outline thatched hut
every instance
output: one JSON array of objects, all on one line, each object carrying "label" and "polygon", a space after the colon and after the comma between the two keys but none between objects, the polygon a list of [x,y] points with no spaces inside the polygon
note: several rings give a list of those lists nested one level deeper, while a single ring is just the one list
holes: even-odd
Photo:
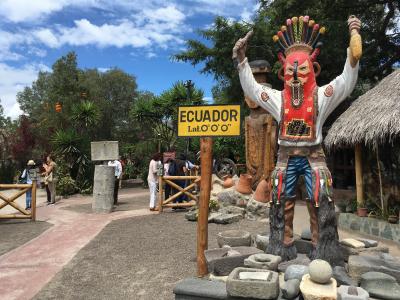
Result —
[{"label": "thatched hut", "polygon": [[357,187],[357,201],[360,207],[364,205],[362,177],[362,153],[365,157],[367,152],[362,149],[371,149],[375,154],[376,162],[368,161],[368,163],[376,163],[379,172],[380,196],[382,207],[384,210],[382,190],[382,181],[381,168],[379,162],[379,152],[380,146],[385,145],[385,150],[400,138],[400,69],[397,69],[387,76],[377,85],[355,100],[345,112],[334,122],[327,135],[325,140],[325,144],[328,149],[347,147],[355,148],[356,189]]}]

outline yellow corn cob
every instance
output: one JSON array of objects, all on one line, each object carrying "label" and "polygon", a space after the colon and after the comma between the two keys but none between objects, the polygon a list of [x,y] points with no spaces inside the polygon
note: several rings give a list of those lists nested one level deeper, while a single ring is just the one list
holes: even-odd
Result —
[{"label": "yellow corn cob", "polygon": [[353,29],[351,33],[350,46],[351,52],[354,59],[358,61],[361,58],[362,54],[362,40],[360,34],[356,31],[358,30]]}]

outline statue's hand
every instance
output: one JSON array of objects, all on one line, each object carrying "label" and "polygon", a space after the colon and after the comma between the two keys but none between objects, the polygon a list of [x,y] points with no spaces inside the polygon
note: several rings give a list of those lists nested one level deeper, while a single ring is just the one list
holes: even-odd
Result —
[{"label": "statue's hand", "polygon": [[239,63],[243,61],[244,60],[248,42],[248,39],[253,35],[253,31],[252,30],[248,32],[245,37],[238,40],[233,48],[233,52],[232,59],[237,59]]},{"label": "statue's hand", "polygon": [[351,53],[350,62],[353,68],[354,67],[355,67],[357,63],[360,59],[362,55],[362,41],[361,37],[359,33],[361,26],[361,22],[358,18],[353,15],[349,17],[348,22],[349,29],[350,33],[350,47]]},{"label": "statue's hand", "polygon": [[347,23],[348,21],[349,30],[350,34],[356,33],[352,30],[355,30],[357,34],[358,33],[359,33],[361,26],[361,22],[358,18],[353,15],[349,16]]}]

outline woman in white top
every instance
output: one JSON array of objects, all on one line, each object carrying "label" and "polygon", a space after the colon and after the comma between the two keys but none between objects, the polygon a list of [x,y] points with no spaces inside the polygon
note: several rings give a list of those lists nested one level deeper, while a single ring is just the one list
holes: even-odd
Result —
[{"label": "woman in white top", "polygon": [[159,164],[161,164],[160,159],[161,161],[162,156],[160,153],[156,153],[152,156],[152,160],[150,162],[149,167],[148,178],[147,178],[150,191],[150,210],[153,211],[157,210],[156,206],[157,192],[158,174],[157,176],[158,168]]}]

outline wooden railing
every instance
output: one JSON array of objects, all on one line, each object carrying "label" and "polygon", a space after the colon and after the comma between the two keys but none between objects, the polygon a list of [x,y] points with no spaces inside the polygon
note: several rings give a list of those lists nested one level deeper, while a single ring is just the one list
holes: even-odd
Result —
[{"label": "wooden railing", "polygon": [[[159,208],[159,213],[162,213],[164,207],[177,208],[183,208],[195,206],[197,203],[197,196],[193,194],[192,190],[197,187],[200,181],[200,176],[159,176],[159,193],[158,197],[159,203],[158,210]],[[164,199],[164,184],[169,185],[172,189],[170,190],[175,190],[177,193],[173,194],[166,199]],[[187,195],[188,202],[180,203],[171,203],[179,197],[184,195]],[[183,180],[191,182],[184,188],[173,182],[175,180]]]},{"label": "wooden railing", "polygon": [[[5,196],[4,194],[0,192],[0,199],[4,201],[0,205],[0,210],[8,205],[11,206],[22,214],[12,213],[14,214],[0,214],[0,219],[30,219],[35,221],[36,217],[36,180],[31,184],[0,184],[0,189],[17,189],[18,191],[10,197]],[[30,190],[32,191],[31,206],[31,211],[26,210],[22,207],[18,205],[15,201],[17,199],[23,195]]]}]

